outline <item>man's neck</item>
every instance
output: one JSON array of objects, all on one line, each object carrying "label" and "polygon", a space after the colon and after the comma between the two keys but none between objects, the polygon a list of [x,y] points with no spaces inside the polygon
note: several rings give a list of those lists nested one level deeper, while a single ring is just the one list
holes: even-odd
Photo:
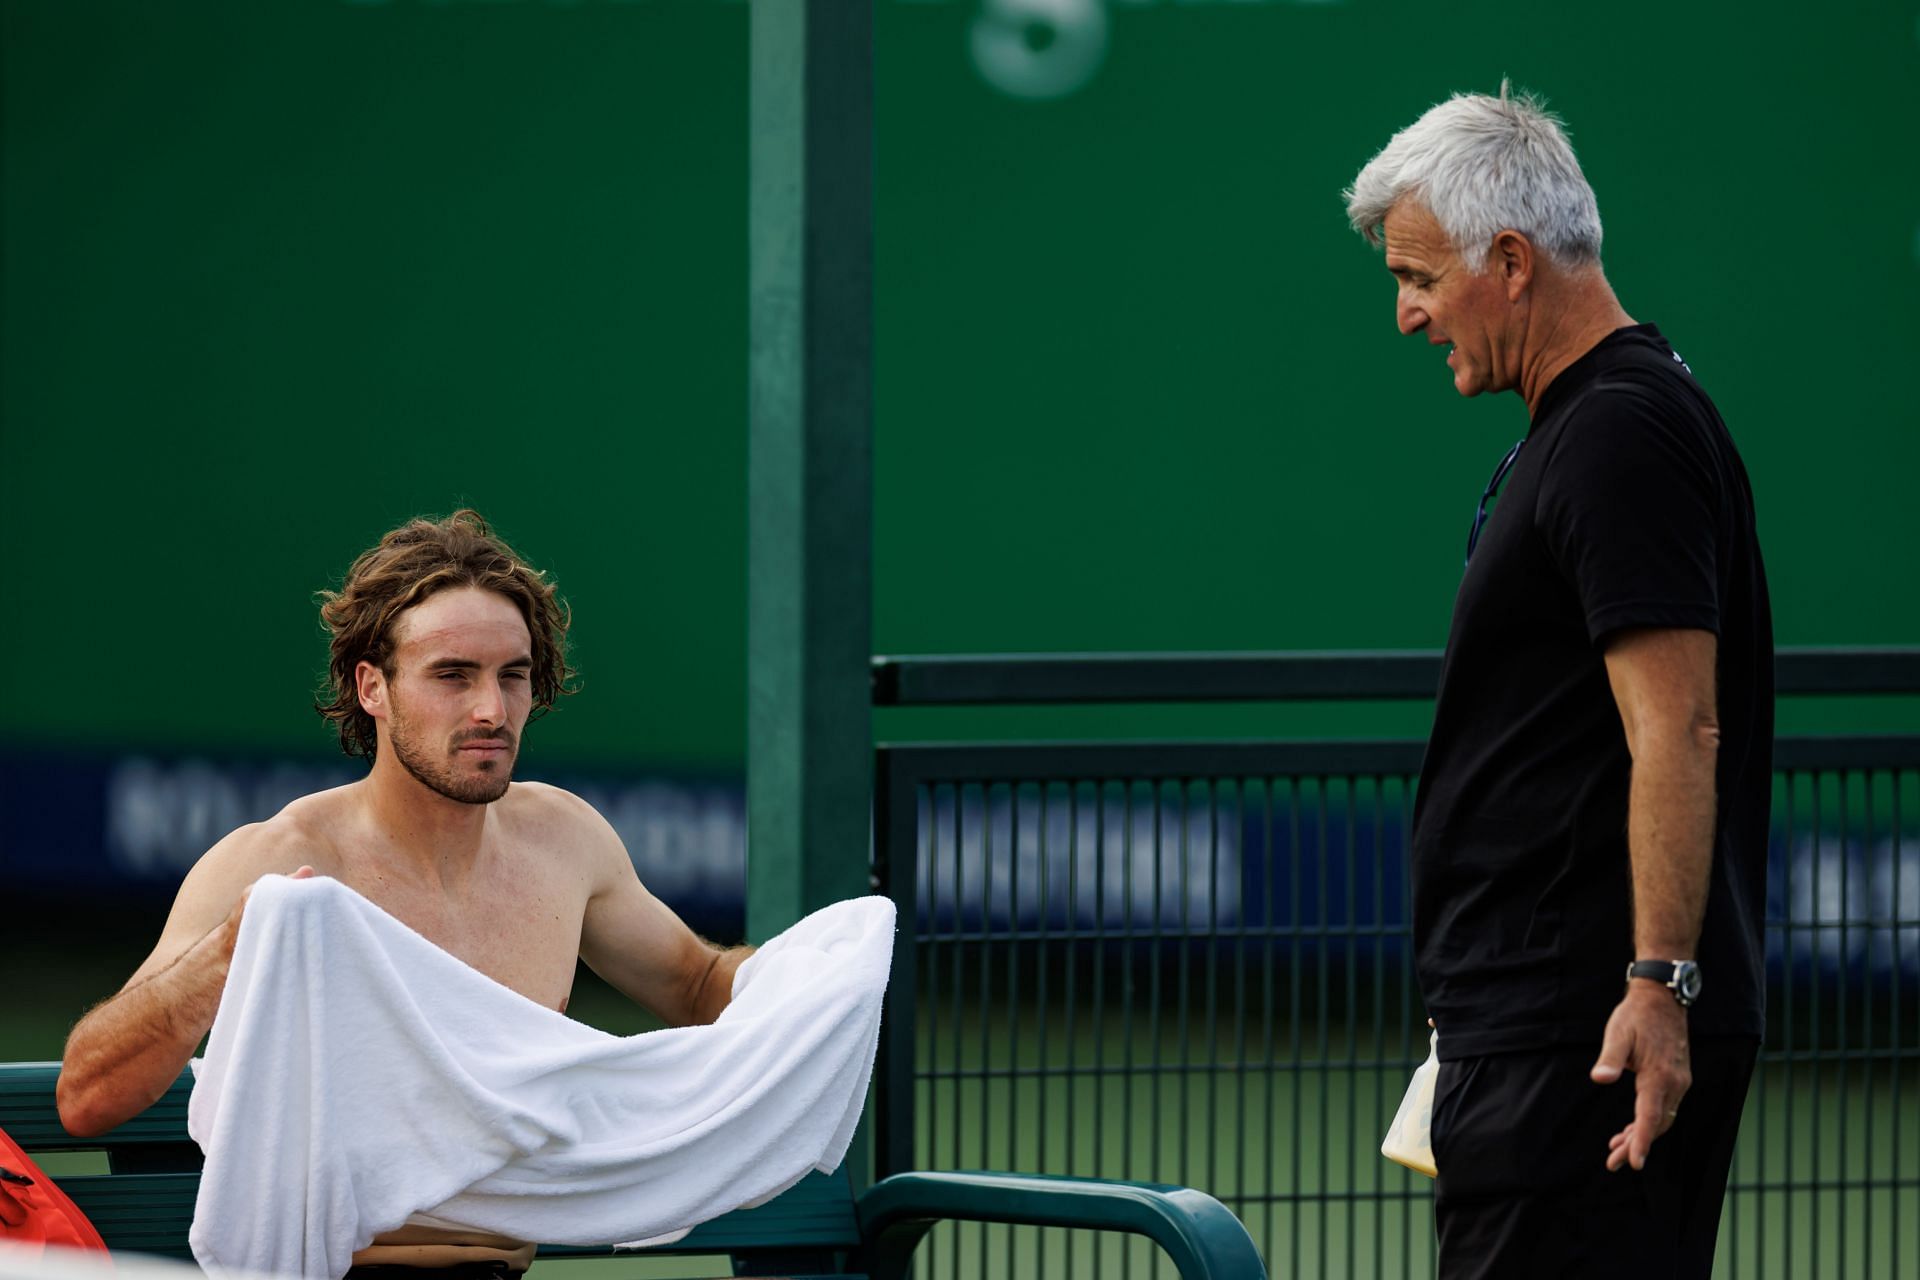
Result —
[{"label": "man's neck", "polygon": [[446,885],[463,878],[479,854],[486,835],[491,806],[454,801],[424,785],[395,760],[390,750],[379,753],[365,783],[365,812],[390,853],[423,877],[434,877]]},{"label": "man's neck", "polygon": [[1595,268],[1543,276],[1536,286],[1534,321],[1528,332],[1519,385],[1531,418],[1536,412],[1546,390],[1563,371],[1614,332],[1635,323],[1621,306],[1601,272]]}]

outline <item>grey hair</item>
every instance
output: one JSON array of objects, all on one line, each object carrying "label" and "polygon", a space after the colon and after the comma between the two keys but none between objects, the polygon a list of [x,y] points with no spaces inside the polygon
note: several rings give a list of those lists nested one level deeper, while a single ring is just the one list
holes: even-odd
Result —
[{"label": "grey hair", "polygon": [[1463,258],[1479,270],[1491,254],[1493,238],[1502,230],[1518,230],[1561,266],[1585,266],[1599,263],[1602,231],[1596,200],[1565,135],[1563,122],[1530,94],[1513,95],[1503,79],[1499,97],[1463,93],[1433,107],[1397,134],[1366,164],[1343,195],[1351,225],[1377,247],[1383,243],[1383,220],[1395,204],[1409,195],[1425,206]]}]

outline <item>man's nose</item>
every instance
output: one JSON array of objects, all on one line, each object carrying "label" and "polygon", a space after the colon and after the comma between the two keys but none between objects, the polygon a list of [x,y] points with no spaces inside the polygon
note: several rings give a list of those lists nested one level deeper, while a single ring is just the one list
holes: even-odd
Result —
[{"label": "man's nose", "polygon": [[504,720],[504,692],[497,678],[484,678],[476,683],[476,693],[471,715],[475,721],[496,726]]},{"label": "man's nose", "polygon": [[1428,325],[1429,318],[1423,309],[1409,302],[1403,295],[1396,299],[1396,319],[1399,330],[1403,335],[1412,335]]}]

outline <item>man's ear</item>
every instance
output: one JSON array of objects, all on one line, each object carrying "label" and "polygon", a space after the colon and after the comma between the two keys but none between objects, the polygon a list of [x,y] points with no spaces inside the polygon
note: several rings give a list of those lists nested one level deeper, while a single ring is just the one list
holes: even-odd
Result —
[{"label": "man's ear", "polygon": [[1531,286],[1535,267],[1535,250],[1525,235],[1511,229],[1501,231],[1494,237],[1490,265],[1500,278],[1510,303],[1518,302]]},{"label": "man's ear", "polygon": [[379,666],[371,662],[363,660],[357,664],[355,671],[357,697],[361,709],[376,720],[384,720],[389,714],[388,688],[386,676]]}]

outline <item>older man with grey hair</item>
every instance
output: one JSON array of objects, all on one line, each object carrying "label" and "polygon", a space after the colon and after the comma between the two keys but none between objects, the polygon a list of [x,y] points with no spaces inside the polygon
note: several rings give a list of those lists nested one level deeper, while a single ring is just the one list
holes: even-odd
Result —
[{"label": "older man with grey hair", "polygon": [[1460,95],[1433,108],[1391,140],[1345,192],[1352,226],[1385,251],[1400,331],[1442,347],[1458,393],[1517,391],[1531,421],[1484,491],[1470,531],[1417,801],[1411,847],[1416,964],[1441,1056],[1431,1121],[1442,1276],[1708,1275],[1734,1138],[1763,1027],[1763,928],[1772,741],[1771,620],[1749,483],[1730,434],[1691,370],[1654,325],[1634,323],[1601,271],[1598,205],[1557,119],[1503,85],[1499,96]]}]

